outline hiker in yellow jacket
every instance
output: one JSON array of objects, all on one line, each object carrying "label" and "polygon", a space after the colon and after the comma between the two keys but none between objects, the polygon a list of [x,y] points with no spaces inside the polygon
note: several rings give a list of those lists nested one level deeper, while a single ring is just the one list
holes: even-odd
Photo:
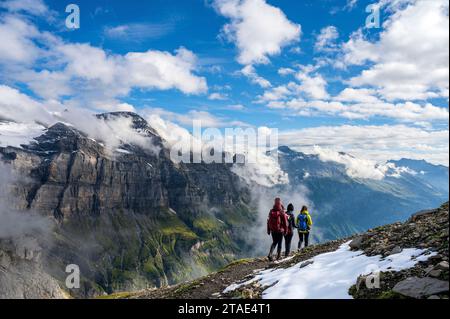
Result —
[{"label": "hiker in yellow jacket", "polygon": [[296,219],[296,223],[295,223],[298,230],[299,238],[298,249],[300,250],[302,246],[302,243],[305,242],[304,248],[305,247],[307,247],[309,243],[309,236],[312,225],[312,219],[310,215],[306,206],[303,206],[300,213],[297,217]]}]

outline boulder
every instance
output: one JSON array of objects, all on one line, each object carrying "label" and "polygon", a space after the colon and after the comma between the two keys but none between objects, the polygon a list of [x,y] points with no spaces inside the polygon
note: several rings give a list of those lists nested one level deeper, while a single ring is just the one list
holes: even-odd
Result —
[{"label": "boulder", "polygon": [[359,250],[361,247],[363,240],[363,236],[358,236],[351,241],[349,245],[352,250]]},{"label": "boulder", "polygon": [[449,282],[427,277],[426,278],[410,277],[398,283],[394,286],[393,291],[402,295],[413,298],[417,298],[417,299],[450,291],[449,290]]},{"label": "boulder", "polygon": [[448,271],[449,269],[449,263],[447,261],[443,261],[439,263],[435,268],[441,270]]},{"label": "boulder", "polygon": [[401,247],[397,246],[395,247],[391,250],[390,255],[397,254],[401,253],[403,249]]}]

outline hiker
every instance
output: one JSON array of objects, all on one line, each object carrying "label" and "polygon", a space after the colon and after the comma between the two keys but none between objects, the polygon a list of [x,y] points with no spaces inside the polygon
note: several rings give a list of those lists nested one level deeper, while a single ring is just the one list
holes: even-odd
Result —
[{"label": "hiker", "polygon": [[274,205],[269,214],[267,222],[267,231],[268,235],[272,235],[273,242],[270,248],[270,251],[268,257],[269,261],[274,261],[272,256],[275,248],[277,247],[277,260],[281,259],[282,242],[283,238],[287,231],[287,220],[286,215],[284,211],[284,206],[283,206],[280,198],[276,198]]},{"label": "hiker", "polygon": [[286,218],[287,216],[287,232],[285,236],[284,235],[285,241],[285,257],[289,257],[291,249],[291,244],[294,233],[294,229],[296,228],[294,212],[294,208],[293,204],[290,203],[287,207]]},{"label": "hiker", "polygon": [[303,242],[305,242],[304,248],[305,247],[307,247],[309,243],[309,236],[312,224],[312,220],[310,215],[306,206],[303,206],[300,213],[297,217],[296,221],[296,225],[298,230],[299,237],[298,250],[300,250]]}]

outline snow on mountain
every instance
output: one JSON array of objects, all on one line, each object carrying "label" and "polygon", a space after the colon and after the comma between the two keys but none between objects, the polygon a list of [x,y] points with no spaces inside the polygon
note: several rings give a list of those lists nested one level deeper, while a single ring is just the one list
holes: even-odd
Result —
[{"label": "snow on mountain", "polygon": [[413,248],[405,249],[401,252],[384,257],[380,256],[366,256],[363,251],[350,251],[350,241],[345,243],[335,251],[318,255],[309,260],[300,262],[286,269],[280,268],[264,270],[259,273],[251,280],[238,284],[231,285],[225,289],[224,293],[229,293],[241,287],[258,281],[263,288],[266,287],[262,295],[263,299],[351,299],[349,289],[360,275],[367,275],[375,271],[399,271],[413,267],[420,261],[425,261],[436,255],[436,251],[431,253],[426,250]]}]

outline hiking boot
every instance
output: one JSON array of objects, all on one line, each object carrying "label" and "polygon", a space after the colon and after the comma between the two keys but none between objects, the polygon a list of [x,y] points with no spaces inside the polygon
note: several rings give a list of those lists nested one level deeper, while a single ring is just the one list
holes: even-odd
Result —
[{"label": "hiking boot", "polygon": [[271,256],[269,256],[267,257],[270,262],[274,261],[273,260],[273,257]]},{"label": "hiking boot", "polygon": [[281,254],[278,254],[276,259],[277,261],[281,259]]}]

